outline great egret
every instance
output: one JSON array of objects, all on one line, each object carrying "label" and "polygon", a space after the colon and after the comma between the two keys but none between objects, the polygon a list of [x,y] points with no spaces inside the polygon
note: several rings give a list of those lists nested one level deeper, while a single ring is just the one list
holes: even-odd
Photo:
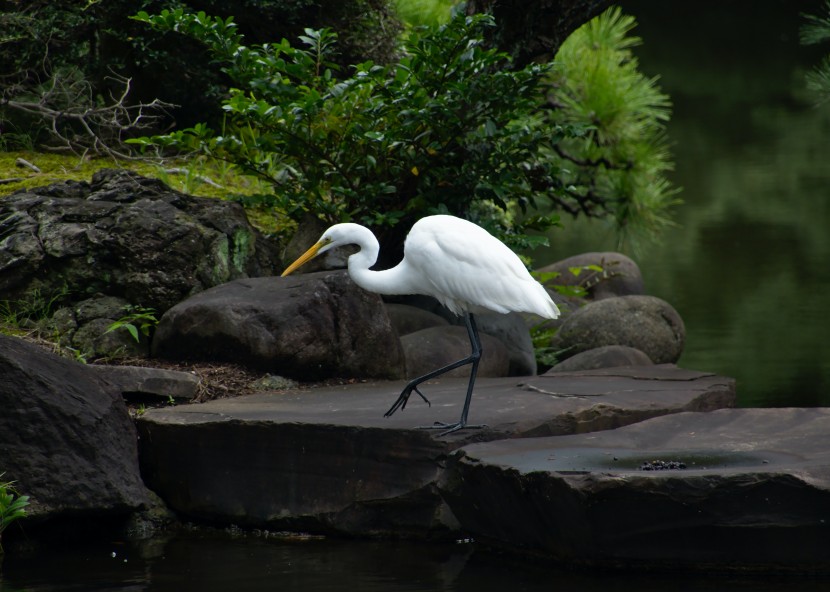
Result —
[{"label": "great egret", "polygon": [[467,427],[467,421],[470,403],[481,353],[481,345],[473,314],[521,312],[533,313],[553,320],[561,314],[543,286],[533,279],[521,261],[507,246],[480,227],[468,221],[448,215],[435,215],[423,218],[414,224],[405,241],[403,260],[394,268],[382,271],[369,270],[379,255],[379,243],[371,231],[361,225],[350,223],[337,224],[325,231],[319,240],[284,271],[282,276],[286,276],[316,256],[338,246],[356,244],[360,250],[348,258],[348,271],[353,281],[365,290],[388,295],[418,294],[432,296],[456,315],[463,315],[472,349],[470,356],[410,381],[385,416],[405,407],[413,390],[429,404],[428,400],[417,388],[421,383],[465,364],[472,364],[465,401],[460,420],[453,424],[436,423],[434,427],[446,429],[445,434]]}]

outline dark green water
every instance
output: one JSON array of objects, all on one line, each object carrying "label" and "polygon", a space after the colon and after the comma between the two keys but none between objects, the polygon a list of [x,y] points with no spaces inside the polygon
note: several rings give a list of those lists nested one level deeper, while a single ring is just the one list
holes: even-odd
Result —
[{"label": "dark green water", "polygon": [[[827,337],[830,332],[830,270],[826,264],[830,243],[830,105],[816,110],[804,90],[803,75],[821,54],[798,46],[799,11],[812,11],[817,3],[782,0],[667,2],[661,0],[625,0],[622,7],[638,17],[645,45],[638,53],[644,72],[660,76],[676,107],[670,129],[677,168],[672,180],[683,189],[684,205],[676,212],[679,225],[661,244],[636,256],[650,292],[674,304],[685,320],[689,337],[681,366],[736,376],[742,405],[830,405],[830,348]],[[584,592],[720,591],[725,592],[822,591],[830,589],[828,579],[610,573],[568,570],[493,554],[469,544],[431,545],[392,542],[324,541],[288,542],[264,538],[190,535],[138,543],[74,546],[46,554],[6,556],[0,569],[0,592],[86,591],[315,592],[337,591]],[[579,224],[556,235],[550,261],[584,251],[614,249],[614,238],[600,226]]]},{"label": "dark green water", "polygon": [[725,575],[656,574],[645,575],[559,569],[474,549],[470,544],[447,545],[354,541],[310,541],[289,543],[256,537],[236,538],[218,535],[206,536],[191,535],[165,540],[155,540],[139,544],[115,544],[86,548],[69,548],[64,552],[29,558],[7,557],[0,576],[0,592],[258,592],[265,591],[294,592],[551,592],[605,592],[610,589],[626,592],[650,592],[712,590],[727,592],[778,592],[792,589],[801,592],[826,591],[830,580],[806,577],[740,577]]},{"label": "dark green water", "polygon": [[[680,365],[736,377],[742,406],[822,406],[830,404],[830,267],[826,264],[830,253],[830,103],[818,109],[805,89],[804,75],[829,49],[802,48],[797,41],[801,12],[817,12],[818,1],[738,0],[691,2],[663,2],[656,0],[626,0],[621,3],[625,11],[638,17],[637,33],[646,43],[636,51],[643,73],[660,76],[660,86],[673,98],[674,114],[668,130],[677,167],[671,178],[682,190],[683,205],[676,210],[677,228],[667,233],[661,243],[632,255],[641,267],[648,292],[669,301],[684,318],[688,340]],[[601,224],[567,223],[565,232],[555,231],[550,253],[535,255],[540,263],[585,251],[615,250],[615,238]]]}]

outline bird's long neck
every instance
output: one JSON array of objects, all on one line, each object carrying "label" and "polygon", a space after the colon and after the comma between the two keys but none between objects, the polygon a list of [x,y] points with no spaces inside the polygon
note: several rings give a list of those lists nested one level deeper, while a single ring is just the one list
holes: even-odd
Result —
[{"label": "bird's long neck", "polygon": [[349,275],[358,286],[369,291],[382,294],[412,294],[412,288],[409,284],[409,278],[405,277],[403,268],[404,264],[400,264],[392,269],[377,271],[370,270],[371,266],[376,263],[379,252],[379,243],[372,233],[366,228],[366,233],[361,236],[361,240],[357,243],[360,248],[358,252],[350,256],[348,260]]}]

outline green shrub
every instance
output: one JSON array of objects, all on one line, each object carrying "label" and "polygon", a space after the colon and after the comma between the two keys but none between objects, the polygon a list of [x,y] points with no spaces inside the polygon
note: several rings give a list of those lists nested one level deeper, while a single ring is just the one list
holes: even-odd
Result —
[{"label": "green shrub", "polygon": [[[308,212],[328,222],[357,221],[383,231],[403,221],[403,229],[425,214],[447,212],[475,218],[509,239],[521,236],[522,226],[506,231],[507,220],[482,207],[472,212],[473,202],[491,202],[503,210],[513,203],[524,212],[558,187],[549,159],[540,159],[541,148],[552,139],[550,129],[535,112],[541,98],[539,84],[549,67],[537,64],[511,71],[507,55],[483,45],[483,30],[493,24],[491,17],[458,15],[441,28],[415,31],[406,40],[405,56],[394,66],[380,66],[368,61],[354,66],[351,76],[343,77],[331,60],[337,37],[330,30],[306,31],[299,48],[287,43],[246,47],[232,20],[174,10],[151,16],[141,12],[136,18],[164,30],[178,30],[206,43],[235,84],[224,107],[230,122],[222,135],[202,125],[143,140],[143,144],[195,151],[235,163],[246,172],[269,180],[275,193],[267,198],[277,211],[300,221]],[[524,224],[546,228],[554,218],[525,217]]]}]

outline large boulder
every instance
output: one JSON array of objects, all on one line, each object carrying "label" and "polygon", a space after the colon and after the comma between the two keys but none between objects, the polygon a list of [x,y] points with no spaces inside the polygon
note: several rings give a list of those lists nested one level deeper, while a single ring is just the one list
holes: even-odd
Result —
[{"label": "large boulder", "polygon": [[[630,258],[620,253],[612,252],[589,252],[572,256],[539,269],[539,273],[555,273],[560,274],[548,283],[569,286],[579,286],[586,290],[588,298],[595,300],[617,296],[644,294],[644,282],[638,265]],[[599,267],[601,271],[590,268]]]},{"label": "large boulder", "polygon": [[[122,523],[129,515],[149,503],[149,492],[145,489],[139,473],[136,431],[120,393],[87,366],[50,353],[21,339],[0,335],[0,470],[3,481],[14,481],[18,492],[30,496],[29,515],[25,522],[27,533],[58,524],[62,527],[72,524],[80,530],[97,525]],[[16,537],[17,528],[9,528],[6,539]]]},{"label": "large boulder", "polygon": [[146,178],[129,171],[105,169],[95,173],[90,183],[69,181],[14,193],[0,200],[0,294],[7,300],[27,300],[36,295],[47,300],[59,294],[61,301],[77,302],[99,293],[120,298],[162,312],[193,293],[233,279],[270,273],[278,264],[277,250],[260,236],[248,221],[241,205],[227,201],[190,196],[171,189],[159,180]]},{"label": "large boulder", "polygon": [[[525,317],[518,313],[504,314],[485,314],[476,316],[475,321],[480,332],[497,338],[503,344],[506,349],[509,364],[506,376],[528,376],[537,374],[537,363],[533,344]],[[464,323],[460,318],[455,321]]]},{"label": "large boulder", "polygon": [[[524,315],[517,313],[508,314],[483,314],[475,315],[475,321],[480,334],[486,334],[498,339],[506,349],[509,363],[504,375],[523,376],[536,374],[537,368],[534,348],[526,320]],[[451,312],[430,296],[410,295],[386,297],[386,301],[395,325],[402,337],[408,333],[434,326],[449,324],[461,327],[466,326],[463,318]],[[419,309],[424,312],[417,314],[403,312],[411,308]]]},{"label": "large boulder", "polygon": [[[471,345],[466,328],[454,326],[439,326],[425,329],[406,335],[400,339],[406,360],[407,378],[413,379],[467,357],[471,354]],[[510,367],[508,352],[505,346],[497,339],[487,334],[481,333],[482,354],[476,376],[487,377],[508,376]],[[469,364],[443,374],[448,377],[469,376],[471,367]]]},{"label": "large boulder", "polygon": [[594,301],[577,310],[567,317],[550,344],[556,350],[572,355],[595,348],[611,345],[627,346],[643,351],[654,364],[675,363],[681,357],[685,340],[685,326],[680,316],[672,306],[656,296],[632,295]]},{"label": "large boulder", "polygon": [[230,362],[302,380],[318,380],[330,377],[399,378],[404,376],[404,360],[399,339],[392,328],[380,297],[359,288],[342,271],[305,274],[280,278],[274,277],[237,280],[199,293],[168,310],[161,319],[153,339],[153,355],[164,358]]},{"label": "large boulder", "polygon": [[425,329],[442,326],[448,326],[449,322],[442,316],[415,306],[395,303],[386,303],[385,306],[393,327],[400,337]]},{"label": "large boulder", "polygon": [[[393,326],[401,338],[406,357],[407,375],[412,377],[427,373],[422,369],[433,370],[469,355],[470,351],[470,341],[462,318],[444,311],[443,315],[417,306],[395,303],[387,303],[386,308]],[[528,376],[536,374],[536,357],[527,327],[519,314],[502,315],[476,315],[476,321],[484,352],[479,372],[481,376]]]}]

